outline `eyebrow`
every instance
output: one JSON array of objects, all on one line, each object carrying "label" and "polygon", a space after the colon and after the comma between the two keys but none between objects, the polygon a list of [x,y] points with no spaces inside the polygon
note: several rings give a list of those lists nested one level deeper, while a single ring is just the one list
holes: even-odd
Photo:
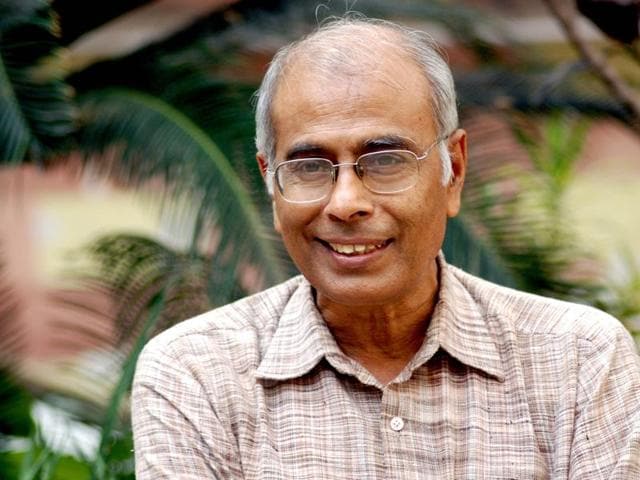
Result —
[{"label": "eyebrow", "polygon": [[326,149],[321,146],[317,144],[311,143],[302,143],[292,146],[287,152],[285,158],[288,159],[292,159],[302,157],[317,156],[321,156],[326,153]]},{"label": "eyebrow", "polygon": [[[370,151],[389,149],[395,149],[412,150],[418,145],[410,138],[392,134],[368,139],[363,142],[359,149],[363,153]],[[327,149],[321,145],[314,143],[301,143],[292,146],[286,153],[285,159],[287,160],[304,157],[319,157],[326,158],[328,154]]]},{"label": "eyebrow", "polygon": [[410,138],[397,135],[386,135],[366,140],[363,144],[363,151],[385,149],[399,149],[410,150],[416,147],[416,143],[412,140]]}]

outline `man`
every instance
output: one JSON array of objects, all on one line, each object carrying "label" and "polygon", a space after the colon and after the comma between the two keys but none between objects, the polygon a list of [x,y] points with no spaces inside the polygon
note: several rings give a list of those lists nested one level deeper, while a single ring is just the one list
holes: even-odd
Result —
[{"label": "man", "polygon": [[631,338],[616,320],[594,309],[530,295],[490,284],[448,265],[440,253],[447,218],[458,213],[467,160],[466,133],[457,127],[456,101],[450,71],[431,42],[422,35],[389,23],[343,19],[329,24],[277,54],[260,88],[257,107],[257,159],[273,197],[275,226],[302,275],[276,287],[182,323],[153,339],[140,357],[133,392],[133,421],[138,479],[384,479],[567,479],[640,478],[640,363]]}]

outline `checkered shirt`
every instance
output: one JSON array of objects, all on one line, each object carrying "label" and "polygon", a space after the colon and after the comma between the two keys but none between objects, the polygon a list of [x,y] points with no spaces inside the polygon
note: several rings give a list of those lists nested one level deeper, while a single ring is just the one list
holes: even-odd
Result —
[{"label": "checkered shirt", "polygon": [[314,304],[311,285],[299,276],[278,286],[184,322],[157,336],[145,347],[138,364],[133,389],[132,408],[137,480],[266,479],[326,480],[369,479],[640,479],[640,361],[631,337],[616,319],[592,308],[543,298],[490,284],[447,264],[440,258],[440,295],[421,349],[394,381],[382,386],[368,371],[341,351]]}]

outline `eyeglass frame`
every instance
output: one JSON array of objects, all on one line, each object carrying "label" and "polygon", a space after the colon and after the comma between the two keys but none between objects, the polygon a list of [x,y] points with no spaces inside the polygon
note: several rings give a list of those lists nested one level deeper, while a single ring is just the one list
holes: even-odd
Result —
[{"label": "eyeglass frame", "polygon": [[[364,181],[362,176],[358,171],[359,162],[362,158],[370,155],[397,152],[409,153],[415,157],[419,173],[421,161],[428,157],[435,146],[449,137],[449,135],[443,135],[435,139],[420,156],[411,150],[403,149],[393,149],[383,150],[365,153],[359,156],[355,162],[347,162],[333,163],[329,159],[321,157],[308,157],[283,161],[274,168],[268,167],[266,173],[273,182],[274,178],[281,196],[286,202],[296,204],[306,204],[318,202],[326,199],[333,191],[338,175],[339,168],[342,166],[353,166],[355,173],[362,182],[364,187],[370,192],[381,195],[391,195],[404,192],[414,187],[418,183],[416,182],[402,189],[390,192],[378,192],[370,188]],[[283,187],[277,177],[277,172],[280,167],[288,162],[295,161],[305,161],[307,160],[324,160],[330,162],[332,167],[331,172],[331,189],[320,198],[312,200],[291,200],[285,197],[283,191]]]}]

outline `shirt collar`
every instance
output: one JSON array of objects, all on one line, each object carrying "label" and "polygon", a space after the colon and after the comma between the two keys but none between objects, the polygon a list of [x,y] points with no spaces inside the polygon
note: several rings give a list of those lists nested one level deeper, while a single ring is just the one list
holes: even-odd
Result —
[{"label": "shirt collar", "polygon": [[[441,254],[437,258],[440,274],[439,299],[433,314],[423,345],[409,365],[393,383],[406,380],[414,369],[425,363],[441,348],[462,363],[482,371],[500,380],[504,381],[504,372],[494,336],[480,307],[456,275],[457,269],[448,265]],[[285,306],[273,337],[257,370],[258,379],[283,380],[299,377],[307,373],[326,357],[333,366],[346,373],[352,368],[331,334],[315,304],[311,285],[303,278]]]},{"label": "shirt collar", "polygon": [[410,365],[413,368],[424,363],[440,348],[459,361],[466,365],[482,371],[504,382],[505,374],[497,343],[499,338],[492,330],[484,308],[472,295],[459,278],[464,273],[458,269],[447,264],[441,252],[437,259],[439,267],[440,277],[439,298],[426,334],[425,342]]},{"label": "shirt collar", "polygon": [[282,313],[273,337],[257,370],[257,377],[262,379],[281,380],[299,377],[309,372],[324,357],[331,355],[343,355],[315,305],[311,285],[302,276],[300,283],[287,303]]}]

